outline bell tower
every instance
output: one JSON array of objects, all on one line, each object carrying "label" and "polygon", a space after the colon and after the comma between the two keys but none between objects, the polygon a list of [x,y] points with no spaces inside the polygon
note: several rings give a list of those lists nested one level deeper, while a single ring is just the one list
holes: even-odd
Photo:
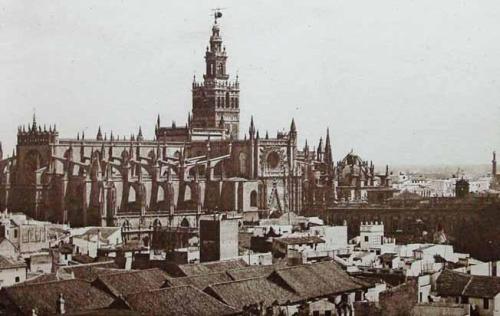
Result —
[{"label": "bell tower", "polygon": [[216,11],[214,15],[215,19],[212,31],[205,55],[206,68],[202,83],[193,80],[192,89],[192,111],[193,115],[192,122],[192,128],[204,128],[215,129],[224,128],[234,139],[238,139],[239,133],[239,85],[238,78],[232,82],[229,79],[226,68],[227,54],[220,35],[220,28],[217,22],[222,15],[221,11]]}]

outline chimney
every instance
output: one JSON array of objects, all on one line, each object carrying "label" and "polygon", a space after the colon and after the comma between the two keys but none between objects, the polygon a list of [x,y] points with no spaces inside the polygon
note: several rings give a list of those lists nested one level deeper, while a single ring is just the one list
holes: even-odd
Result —
[{"label": "chimney", "polygon": [[59,314],[65,314],[65,301],[62,293],[60,293],[58,298],[57,303],[56,313]]}]

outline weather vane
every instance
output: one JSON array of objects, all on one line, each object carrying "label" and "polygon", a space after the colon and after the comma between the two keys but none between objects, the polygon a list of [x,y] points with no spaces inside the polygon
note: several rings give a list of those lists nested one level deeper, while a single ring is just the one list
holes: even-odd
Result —
[{"label": "weather vane", "polygon": [[217,23],[217,19],[221,18],[222,16],[222,12],[220,12],[226,8],[216,8],[211,10],[214,11],[214,19],[215,23]]}]

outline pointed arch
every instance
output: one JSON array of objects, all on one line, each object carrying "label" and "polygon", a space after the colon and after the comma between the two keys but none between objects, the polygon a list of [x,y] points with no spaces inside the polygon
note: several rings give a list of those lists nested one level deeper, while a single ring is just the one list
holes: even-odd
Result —
[{"label": "pointed arch", "polygon": [[135,186],[130,186],[129,190],[128,201],[129,203],[133,203],[137,201],[137,193],[135,188],[133,187]]},{"label": "pointed arch", "polygon": [[253,207],[257,207],[258,205],[257,192],[258,191],[254,190],[250,193],[250,206]]},{"label": "pointed arch", "polygon": [[247,162],[248,158],[246,153],[244,152],[240,152],[239,155],[239,170],[241,175],[245,175],[247,172]]},{"label": "pointed arch", "polygon": [[157,200],[158,202],[162,202],[165,201],[165,192],[164,188],[160,185],[159,187],[158,185]]},{"label": "pointed arch", "polygon": [[185,188],[184,201],[190,201],[192,198],[192,190],[190,186],[188,185],[186,185]]},{"label": "pointed arch", "polygon": [[183,218],[183,219],[180,224],[181,227],[190,227],[190,224],[187,218]]}]

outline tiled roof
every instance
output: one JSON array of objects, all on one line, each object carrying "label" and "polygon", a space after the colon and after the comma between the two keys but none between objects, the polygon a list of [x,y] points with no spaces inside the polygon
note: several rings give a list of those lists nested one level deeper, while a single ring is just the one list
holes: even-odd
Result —
[{"label": "tiled roof", "polygon": [[116,227],[94,227],[89,229],[84,233],[73,237],[82,238],[87,238],[93,236],[97,236],[100,231],[101,236],[101,240],[105,240],[117,231],[118,231],[122,228]]},{"label": "tiled roof", "polygon": [[227,274],[234,280],[238,280],[269,276],[274,270],[278,268],[276,265],[256,265],[238,269],[227,270]]},{"label": "tiled roof", "polygon": [[102,262],[69,266],[63,267],[60,269],[62,272],[70,274],[73,273],[75,278],[84,280],[89,282],[93,282],[99,276],[97,275],[105,274],[113,272],[120,271],[116,269],[117,265],[112,261]]},{"label": "tiled roof", "polygon": [[230,276],[224,272],[219,272],[215,273],[205,274],[199,275],[186,277],[170,278],[164,284],[170,287],[190,285],[196,288],[201,290],[205,289],[208,285],[224,282],[232,281]]},{"label": "tiled roof", "polygon": [[304,299],[314,298],[319,297],[356,290],[364,288],[365,287],[353,281],[353,279],[334,262],[330,261],[296,266],[277,270],[269,277],[276,281],[281,280],[291,288]]},{"label": "tiled roof", "polygon": [[245,306],[253,304],[258,304],[262,301],[266,307],[276,301],[281,304],[283,304],[288,301],[293,302],[299,301],[300,297],[295,293],[271,281],[264,277],[265,278],[256,278],[216,284],[212,285],[205,289],[205,292],[219,298],[225,303],[237,309],[241,309]]},{"label": "tiled roof", "polygon": [[139,313],[140,312],[133,311],[126,309],[103,309],[99,310],[87,311],[72,313],[66,313],[65,316],[144,316]]},{"label": "tiled roof", "polygon": [[203,315],[208,316],[231,315],[235,315],[238,311],[226,305],[209,295],[191,286],[181,286],[179,287],[169,287],[157,290],[143,292],[127,295],[124,300],[132,310],[137,311],[144,315],[153,316],[194,316]]},{"label": "tiled roof", "polygon": [[121,295],[126,295],[138,292],[143,292],[158,289],[164,284],[167,279],[166,273],[159,269],[155,268],[154,269],[121,271],[116,273],[100,274],[95,283],[100,283],[106,287],[115,297],[119,297]]},{"label": "tiled roof", "polygon": [[57,275],[56,273],[43,273],[45,274],[38,275],[32,278],[28,279],[24,282],[14,285],[15,286],[30,284],[40,283],[44,283],[49,282],[56,281],[60,280]]},{"label": "tiled roof", "polygon": [[26,267],[26,263],[23,261],[16,260],[12,258],[10,258],[0,255],[0,269],[9,269]]},{"label": "tiled roof", "polygon": [[479,276],[462,273],[450,270],[444,270],[439,276],[436,281],[438,295],[443,296],[464,296],[480,298],[494,298],[500,291],[500,277]]},{"label": "tiled roof", "polygon": [[500,291],[500,277],[476,276],[471,276],[471,280],[469,284],[465,287],[463,295],[471,297],[488,298],[494,298]]},{"label": "tiled roof", "polygon": [[275,240],[283,243],[288,245],[303,244],[308,244],[325,243],[325,241],[321,238],[317,236],[302,236],[298,237],[286,237],[276,238]]},{"label": "tiled roof", "polygon": [[36,309],[39,315],[55,314],[58,298],[61,293],[65,301],[65,310],[69,313],[87,310],[102,309],[110,306],[114,300],[112,296],[99,289],[92,287],[90,283],[82,280],[73,279],[73,280],[56,281],[52,282],[22,285],[15,286],[2,289],[2,296],[6,297],[10,303],[9,306],[13,306],[23,314],[31,315],[32,309]]},{"label": "tiled roof", "polygon": [[243,260],[239,259],[229,260],[213,262],[202,263],[194,264],[186,264],[178,265],[178,267],[182,272],[186,276],[190,276],[202,274],[218,272],[222,272],[227,270],[232,269],[242,268],[248,266]]}]

